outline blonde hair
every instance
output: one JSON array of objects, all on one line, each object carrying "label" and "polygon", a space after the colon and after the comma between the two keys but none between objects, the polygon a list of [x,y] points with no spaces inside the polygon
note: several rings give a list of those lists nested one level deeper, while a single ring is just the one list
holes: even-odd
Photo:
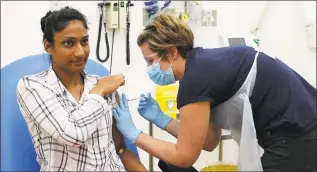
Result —
[{"label": "blonde hair", "polygon": [[171,15],[165,14],[163,13],[156,17],[151,24],[147,25],[141,34],[137,37],[137,42],[139,46],[143,45],[144,43],[148,43],[150,48],[153,52],[157,52],[159,56],[161,56],[166,53],[170,47],[175,47],[178,51],[182,57],[187,58],[187,54],[193,47],[194,36],[190,28],[183,22],[179,19]]}]

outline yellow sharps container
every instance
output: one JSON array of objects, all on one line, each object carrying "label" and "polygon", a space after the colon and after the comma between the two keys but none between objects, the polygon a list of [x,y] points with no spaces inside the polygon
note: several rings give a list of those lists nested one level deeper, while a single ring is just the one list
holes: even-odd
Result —
[{"label": "yellow sharps container", "polygon": [[178,110],[177,107],[177,102],[178,84],[170,84],[172,85],[161,86],[157,86],[155,90],[155,98],[164,114],[169,115],[171,118],[176,119],[177,119]]}]

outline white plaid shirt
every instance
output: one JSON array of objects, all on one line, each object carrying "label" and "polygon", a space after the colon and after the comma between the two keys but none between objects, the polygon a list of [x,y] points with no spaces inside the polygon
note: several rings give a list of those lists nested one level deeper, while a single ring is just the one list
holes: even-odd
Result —
[{"label": "white plaid shirt", "polygon": [[112,112],[110,102],[98,95],[89,94],[90,91],[98,81],[99,76],[95,75],[89,75],[84,72],[85,77],[84,82],[84,91],[78,104],[71,94],[66,89],[51,68],[38,74],[26,76],[20,79],[17,89],[17,98],[20,109],[27,123],[34,145],[37,155],[37,160],[41,167],[41,171],[125,171],[124,167],[118,155],[116,154],[114,142],[112,136]]}]

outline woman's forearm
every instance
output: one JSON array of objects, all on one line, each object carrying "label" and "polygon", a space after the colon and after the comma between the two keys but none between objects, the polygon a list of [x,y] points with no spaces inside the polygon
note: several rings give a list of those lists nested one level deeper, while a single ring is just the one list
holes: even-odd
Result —
[{"label": "woman's forearm", "polygon": [[[217,146],[220,140],[221,134],[221,129],[220,129],[212,124],[213,123],[209,123],[207,136],[205,141],[203,149],[207,151],[213,151]],[[176,138],[177,138],[179,129],[180,127],[180,122],[174,119],[172,119],[169,124],[165,127],[165,131],[166,131]]]},{"label": "woman's forearm", "polygon": [[165,128],[164,130],[168,132],[170,134],[176,138],[177,138],[180,126],[180,122],[174,119],[171,119],[171,120]]},{"label": "woman's forearm", "polygon": [[183,153],[180,153],[177,149],[176,144],[156,139],[146,134],[142,133],[141,133],[138,138],[136,142],[136,145],[140,148],[157,158],[166,162],[172,164],[176,166],[183,167],[187,165],[188,163],[184,161],[189,159],[181,155]]},{"label": "woman's forearm", "polygon": [[147,170],[140,161],[137,157],[138,156],[135,156],[131,150],[127,149],[122,153],[121,158],[121,160],[123,163],[127,171],[147,171]]}]

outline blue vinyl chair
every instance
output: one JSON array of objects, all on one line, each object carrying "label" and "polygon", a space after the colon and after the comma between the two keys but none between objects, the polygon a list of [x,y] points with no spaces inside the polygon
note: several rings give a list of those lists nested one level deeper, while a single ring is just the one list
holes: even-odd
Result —
[{"label": "blue vinyl chair", "polygon": [[[36,155],[31,137],[24,119],[19,109],[17,102],[16,91],[17,83],[22,76],[38,73],[49,68],[50,64],[49,55],[45,53],[25,57],[7,65],[1,68],[1,171],[39,171],[40,167],[36,160]],[[90,74],[96,74],[100,76],[104,76],[109,75],[108,69],[94,61],[89,59],[84,70]],[[139,155],[136,146],[125,139],[127,147],[135,153],[139,158]]]}]

